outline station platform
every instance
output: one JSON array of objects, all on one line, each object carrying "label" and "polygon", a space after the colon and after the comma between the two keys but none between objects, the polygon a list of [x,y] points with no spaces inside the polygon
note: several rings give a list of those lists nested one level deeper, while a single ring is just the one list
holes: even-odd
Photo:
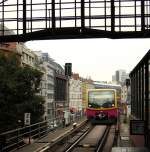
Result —
[{"label": "station platform", "polygon": [[145,147],[143,146],[145,146],[144,143],[145,145],[144,136],[142,135],[130,135],[130,121],[128,116],[123,114],[120,115],[119,126],[119,132],[118,137],[117,146],[112,148],[111,152],[149,152],[149,150]]},{"label": "station platform", "polygon": [[[70,132],[73,128],[73,125],[69,125],[69,126],[62,128],[56,128],[56,130],[50,132],[44,137],[39,140],[33,141],[34,142],[21,148],[15,151],[18,152],[37,152],[41,151],[52,143],[54,143],[58,138],[62,137],[66,134]],[[81,120],[77,121],[77,126],[83,124],[81,123],[85,122],[86,118],[82,118]]]},{"label": "station platform", "polygon": [[149,152],[147,148],[141,147],[113,147],[111,152]]}]

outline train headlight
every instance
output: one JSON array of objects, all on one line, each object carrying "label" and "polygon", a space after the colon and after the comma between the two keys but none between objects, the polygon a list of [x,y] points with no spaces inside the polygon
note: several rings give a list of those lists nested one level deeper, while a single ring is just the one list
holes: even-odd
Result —
[{"label": "train headlight", "polygon": [[88,106],[91,107],[90,103]]}]

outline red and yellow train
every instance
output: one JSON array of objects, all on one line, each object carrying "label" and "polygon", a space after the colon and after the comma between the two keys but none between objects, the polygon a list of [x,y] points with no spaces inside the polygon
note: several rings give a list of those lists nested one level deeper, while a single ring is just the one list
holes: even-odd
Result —
[{"label": "red and yellow train", "polygon": [[116,92],[119,90],[106,88],[104,89],[100,88],[102,89],[91,89],[87,91],[87,104],[86,113],[87,117],[93,124],[106,123],[116,123],[118,118],[118,114],[119,100],[119,92]]}]

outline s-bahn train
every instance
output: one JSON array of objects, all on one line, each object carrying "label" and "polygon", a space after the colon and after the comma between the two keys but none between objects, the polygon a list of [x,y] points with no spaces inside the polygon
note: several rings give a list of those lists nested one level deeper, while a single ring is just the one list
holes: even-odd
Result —
[{"label": "s-bahn train", "polygon": [[106,88],[108,89],[104,89],[100,88],[102,89],[91,89],[87,91],[87,104],[86,113],[87,117],[91,122],[91,123],[95,124],[104,123],[108,124],[115,123],[117,122],[118,114],[118,105],[119,107],[118,101],[119,97],[117,97],[117,91],[116,89],[112,89]]}]

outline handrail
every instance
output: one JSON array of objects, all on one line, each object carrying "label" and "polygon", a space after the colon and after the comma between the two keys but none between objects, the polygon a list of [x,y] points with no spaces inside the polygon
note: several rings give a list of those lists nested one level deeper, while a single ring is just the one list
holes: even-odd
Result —
[{"label": "handrail", "polygon": [[54,122],[57,123],[57,120],[60,120],[60,117],[55,118],[57,119],[50,119],[46,121],[39,122],[31,125],[20,128],[19,128],[5,132],[0,134],[0,151],[5,152],[7,149],[7,151],[18,148],[18,147],[32,143],[31,142],[31,140],[37,140],[48,133],[50,131],[53,129],[55,129],[59,124],[54,125]]},{"label": "handrail", "polygon": [[18,148],[32,143],[32,142],[41,138],[44,136],[46,136],[48,133],[56,128],[61,127],[63,127],[62,117],[58,117],[55,119],[51,119],[44,121],[40,122],[27,126],[20,128],[19,128],[5,132],[0,134],[0,150],[1,152],[10,151]]}]

